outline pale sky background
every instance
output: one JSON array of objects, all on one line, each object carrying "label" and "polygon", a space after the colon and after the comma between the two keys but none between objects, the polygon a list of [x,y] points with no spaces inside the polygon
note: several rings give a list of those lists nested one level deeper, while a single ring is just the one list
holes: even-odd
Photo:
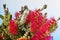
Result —
[{"label": "pale sky background", "polygon": [[[45,4],[47,4],[48,5],[46,10],[43,11],[43,13],[47,12],[48,13],[47,17],[49,18],[54,16],[57,20],[58,17],[60,17],[60,0],[0,0],[0,14],[3,15],[4,15],[3,4],[6,3],[7,7],[8,7],[10,12],[13,16],[14,19],[14,14],[15,12],[20,10],[22,8],[20,7],[26,5],[30,8],[29,9],[33,10],[34,9],[40,8]],[[58,21],[58,27],[55,32],[54,31],[51,35],[53,36],[53,40],[60,40],[60,21]],[[0,18],[0,23],[1,25],[2,21]]]}]

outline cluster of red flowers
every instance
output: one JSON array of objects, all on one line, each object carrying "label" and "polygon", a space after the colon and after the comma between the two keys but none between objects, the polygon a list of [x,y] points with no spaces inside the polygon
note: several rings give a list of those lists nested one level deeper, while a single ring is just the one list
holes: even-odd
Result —
[{"label": "cluster of red flowers", "polygon": [[[50,30],[49,30],[52,25],[57,21],[53,17],[49,19],[47,18],[47,19],[45,15],[43,15],[42,13],[35,10],[35,11],[29,11],[28,15],[27,15],[27,17],[26,17],[26,23],[31,25],[30,26],[32,33],[34,33],[34,35],[31,37],[31,40],[50,40],[51,39],[51,36],[49,36],[50,35]],[[10,20],[9,30],[11,34],[16,35],[18,33],[18,27],[17,24],[15,20]],[[18,12],[16,12],[15,17],[18,18],[19,14]],[[46,31],[48,31],[49,33],[47,36],[45,36],[46,35]],[[45,35],[44,35],[45,34]],[[45,36],[45,37],[44,36]]]},{"label": "cluster of red flowers", "polygon": [[[53,17],[50,18],[48,19],[46,15],[48,13],[42,14],[42,12],[41,12],[43,10],[46,9],[47,5],[45,5],[41,9],[36,9],[36,10],[29,10],[28,7],[26,5],[25,6],[21,8],[21,10],[18,12],[15,13],[15,19],[12,20],[12,15],[9,13],[8,8],[6,9],[6,4],[3,5],[4,8],[4,12],[5,12],[5,17],[2,16],[0,16],[3,19],[3,24],[1,25],[2,27],[1,28],[2,28],[2,30],[1,31],[3,31],[2,34],[0,34],[0,40],[2,39],[2,40],[9,40],[9,39],[12,39],[12,40],[54,40],[52,39],[51,32],[53,32],[57,28],[57,21],[60,20],[60,18],[58,20],[55,20],[55,18]],[[4,35],[6,33],[7,36]],[[8,28],[8,30],[6,30]],[[6,23],[6,22],[8,22]],[[6,26],[4,27],[4,26]],[[7,27],[7,26],[9,26]],[[3,29],[5,29],[3,30]],[[10,31],[8,32],[8,31]],[[18,32],[20,32],[18,33]],[[12,36],[14,36],[12,37]],[[19,37],[21,37],[19,38]],[[9,23],[9,24],[8,24]],[[5,25],[4,25],[5,24]]]},{"label": "cluster of red flowers", "polygon": [[33,38],[32,36],[31,40],[45,40],[43,39],[47,40],[51,40],[49,39],[52,37],[47,35],[45,39],[44,35],[45,37],[44,33],[45,35],[47,30],[48,31],[50,36],[50,30],[49,29],[56,21],[53,17],[49,19],[45,18],[47,17],[41,13],[38,13],[38,11],[30,11],[28,15],[27,14],[26,23],[30,23],[30,27],[33,34],[34,32]]},{"label": "cluster of red flowers", "polygon": [[44,21],[45,19],[46,21],[46,17],[43,16],[42,13],[38,13],[38,11],[30,11],[28,15],[27,14],[26,23],[30,23],[31,29],[33,33],[36,33],[38,30],[42,25]]}]

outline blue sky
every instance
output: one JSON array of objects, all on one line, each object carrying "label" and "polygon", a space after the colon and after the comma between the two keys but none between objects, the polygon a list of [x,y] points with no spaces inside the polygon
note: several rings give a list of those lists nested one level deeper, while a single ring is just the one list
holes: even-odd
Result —
[{"label": "blue sky", "polygon": [[[4,15],[3,4],[6,3],[7,7],[8,7],[10,12],[13,16],[14,19],[14,14],[15,12],[20,10],[21,8],[21,6],[28,5],[29,9],[33,10],[34,9],[40,8],[45,4],[47,4],[48,5],[46,10],[43,11],[43,13],[47,12],[48,13],[47,17],[49,18],[54,16],[57,20],[58,17],[60,17],[60,0],[0,0],[0,14],[3,15]],[[56,40],[60,40],[60,21],[58,21],[58,27],[55,32],[52,33],[52,35],[54,38],[52,39]],[[0,23],[1,25],[2,21],[0,18]]]}]

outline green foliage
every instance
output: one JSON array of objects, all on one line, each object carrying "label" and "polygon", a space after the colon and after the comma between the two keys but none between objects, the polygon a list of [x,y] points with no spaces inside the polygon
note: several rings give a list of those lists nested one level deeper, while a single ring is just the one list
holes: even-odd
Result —
[{"label": "green foliage", "polygon": [[2,16],[1,14],[0,17],[3,21],[4,17],[3,14]]},{"label": "green foliage", "polygon": [[9,21],[11,17],[11,14],[9,12],[7,16],[6,14],[7,18],[5,16],[4,18],[3,23],[6,27],[9,23]]}]

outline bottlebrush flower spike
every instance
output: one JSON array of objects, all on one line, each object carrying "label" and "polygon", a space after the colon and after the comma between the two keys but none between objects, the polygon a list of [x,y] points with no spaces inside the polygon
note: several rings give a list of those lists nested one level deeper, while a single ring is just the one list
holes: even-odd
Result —
[{"label": "bottlebrush flower spike", "polygon": [[[37,40],[42,40],[42,37],[43,39],[45,35],[43,35],[47,33],[46,32],[47,30],[49,32],[49,28],[50,28],[52,24],[53,26],[53,22],[54,23],[52,19],[48,20],[42,25],[42,29],[41,27],[38,32],[34,35],[32,39]],[[47,37],[49,34],[51,33],[48,33]]]},{"label": "bottlebrush flower spike", "polygon": [[[38,19],[38,17],[34,19],[33,19],[31,23],[31,31],[34,33],[36,33],[41,25],[42,25],[42,19]],[[41,15],[40,14],[40,16],[41,16]],[[38,23],[38,21],[39,21],[39,22]]]},{"label": "bottlebrush flower spike", "polygon": [[45,31],[49,29],[51,25],[50,20],[48,20],[43,24],[42,28],[39,29],[39,31],[47,32]]},{"label": "bottlebrush flower spike", "polygon": [[40,31],[45,31],[49,29],[56,21],[54,18],[50,18],[52,19],[46,21],[43,25],[41,29],[38,30]]},{"label": "bottlebrush flower spike", "polygon": [[18,27],[16,21],[14,20],[10,20],[9,28],[9,32],[14,35],[17,35],[18,31]]},{"label": "bottlebrush flower spike", "polygon": [[[43,16],[41,12],[40,14],[36,20],[38,21],[36,22],[38,26],[39,27],[35,29],[38,29],[37,31],[40,29],[38,28],[42,28],[41,27],[44,23],[45,19],[46,21],[46,17],[44,17],[44,14]],[[37,27],[36,25],[35,27]]]},{"label": "bottlebrush flower spike", "polygon": [[46,17],[41,13],[38,12],[38,10],[33,10],[35,11],[30,11],[28,15],[27,14],[26,23],[30,23],[31,29],[32,32],[35,33],[37,32],[44,22],[45,20],[46,22]]}]

